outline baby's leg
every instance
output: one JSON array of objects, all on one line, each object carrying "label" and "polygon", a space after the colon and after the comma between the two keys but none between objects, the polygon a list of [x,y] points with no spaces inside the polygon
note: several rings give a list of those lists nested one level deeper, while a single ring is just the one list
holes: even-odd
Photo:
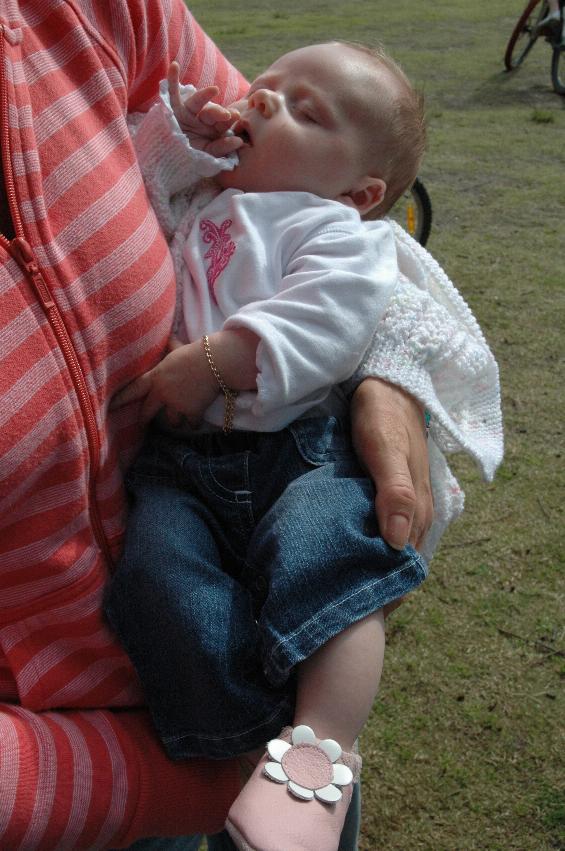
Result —
[{"label": "baby's leg", "polygon": [[[353,790],[350,782],[359,778],[360,758],[353,752],[356,739],[368,717],[379,684],[384,655],[385,637],[383,612],[379,610],[354,623],[330,640],[297,666],[297,696],[293,730],[285,727],[279,738],[269,743],[267,755],[260,761],[252,777],[231,808],[226,827],[237,847],[246,851],[277,851],[299,848],[303,851],[336,851]],[[287,793],[280,789],[288,784]]]},{"label": "baby's leg", "polygon": [[[340,834],[353,789],[351,781],[359,777],[360,759],[352,747],[368,715],[379,683],[384,651],[383,607],[419,584],[427,574],[425,565],[413,550],[394,551],[379,537],[374,510],[374,490],[348,451],[348,439],[341,446],[339,429],[329,435],[308,420],[293,426],[301,457],[312,465],[293,481],[257,525],[247,556],[248,564],[265,573],[269,590],[259,618],[265,674],[276,688],[296,674],[298,690],[293,729],[283,729],[277,739],[269,741],[267,753],[229,812],[227,828],[239,849],[322,851],[337,851]],[[324,464],[324,445],[332,443]]]},{"label": "baby's leg", "polygon": [[355,623],[334,637],[298,666],[298,685],[294,725],[306,724],[313,729],[319,739],[331,738],[337,740],[344,750],[350,751],[367,719],[377,692],[383,664],[385,641],[384,618],[381,610]]},{"label": "baby's leg", "polygon": [[[292,718],[292,695],[289,689],[272,690],[265,681],[257,648],[259,635],[248,590],[224,569],[226,548],[222,530],[210,505],[212,487],[217,486],[217,478],[204,479],[200,456],[179,441],[177,454],[153,451],[152,445],[138,458],[130,484],[132,497],[123,556],[106,594],[105,611],[139,674],[150,711],[168,755],[177,760],[193,756],[228,757],[241,754],[269,738]],[[224,487],[219,497],[232,512],[225,527],[232,530],[246,513]],[[207,504],[196,489],[202,479]],[[237,483],[241,478],[236,467],[233,475]]]}]

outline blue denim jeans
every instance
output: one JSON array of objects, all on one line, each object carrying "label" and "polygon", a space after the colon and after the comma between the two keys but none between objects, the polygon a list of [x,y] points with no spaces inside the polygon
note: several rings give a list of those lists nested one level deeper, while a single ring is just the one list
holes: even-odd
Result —
[{"label": "blue denim jeans", "polygon": [[[357,851],[360,825],[360,812],[361,798],[359,784],[355,784],[353,796],[349,807],[341,837],[338,851]],[[170,839],[152,839],[140,840],[130,847],[127,851],[199,851],[202,836],[198,836]],[[227,833],[223,831],[222,833],[207,837],[207,845],[208,851],[235,851],[236,847]]]},{"label": "blue denim jeans", "polygon": [[339,632],[420,584],[428,572],[424,561],[411,547],[396,552],[380,538],[375,515],[373,486],[361,469],[352,448],[348,424],[334,418],[301,419],[278,433],[218,432],[179,439],[154,431],[127,480],[132,499],[124,552],[105,601],[108,617],[139,673],[156,728],[171,759],[195,756],[226,757],[259,747],[292,721],[296,666]]}]

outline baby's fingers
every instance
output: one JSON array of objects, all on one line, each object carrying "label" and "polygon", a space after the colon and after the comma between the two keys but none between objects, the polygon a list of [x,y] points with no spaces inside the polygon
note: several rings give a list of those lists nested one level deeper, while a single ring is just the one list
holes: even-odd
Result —
[{"label": "baby's fingers", "polygon": [[169,68],[167,77],[168,81],[169,93],[172,108],[177,117],[182,114],[194,119],[211,98],[217,95],[219,90],[217,86],[211,85],[198,90],[184,99],[183,101],[180,89],[180,69],[177,62],[172,62]]},{"label": "baby's fingers", "polygon": [[[197,119],[207,126],[213,127],[218,132],[224,132],[237,120],[238,114],[227,108],[210,100],[211,94],[207,100],[197,112]],[[193,108],[192,102],[190,107]],[[216,95],[218,90],[216,88]]]},{"label": "baby's fingers", "polygon": [[236,136],[223,136],[215,140],[210,141],[206,147],[206,151],[212,156],[217,157],[223,157],[230,153],[235,151],[242,147],[244,143],[242,139]]},{"label": "baby's fingers", "polygon": [[[211,85],[198,90],[185,100],[185,105],[198,120],[208,124],[213,124],[217,120],[227,120],[226,115],[227,109],[211,101],[212,98],[218,95],[219,90],[217,86]],[[213,115],[219,115],[220,119],[210,119],[209,114]]]},{"label": "baby's fingers", "polygon": [[180,93],[180,69],[177,62],[173,62],[169,67],[167,78],[168,81],[169,93],[173,109],[176,113],[178,109],[182,109],[182,103]]}]

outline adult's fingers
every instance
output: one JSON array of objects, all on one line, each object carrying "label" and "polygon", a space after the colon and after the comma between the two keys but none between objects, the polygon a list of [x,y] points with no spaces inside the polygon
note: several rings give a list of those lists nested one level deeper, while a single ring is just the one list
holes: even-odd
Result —
[{"label": "adult's fingers", "polygon": [[163,402],[161,398],[157,396],[154,392],[150,392],[146,397],[143,403],[140,413],[140,419],[142,424],[146,424],[152,420],[163,406]]},{"label": "adult's fingers", "polygon": [[416,494],[409,469],[407,452],[386,442],[390,437],[382,432],[380,436],[381,443],[364,459],[377,490],[375,504],[377,516],[383,538],[394,548],[402,549],[409,540],[413,529],[413,523],[416,510]]},{"label": "adult's fingers", "polygon": [[416,549],[420,549],[433,521],[433,499],[430,480],[429,460],[427,439],[423,430],[415,430],[411,434],[411,448],[409,460],[410,471],[416,498],[415,508],[409,541]]},{"label": "adult's fingers", "polygon": [[168,342],[168,351],[170,352],[185,345],[176,335],[172,334],[171,335]]},{"label": "adult's fingers", "polygon": [[176,428],[180,427],[183,423],[184,419],[182,413],[170,407],[165,407],[165,415],[166,419],[170,426]]},{"label": "adult's fingers", "polygon": [[152,371],[143,374],[129,384],[123,389],[115,395],[110,405],[110,409],[113,410],[143,398],[149,393],[152,383]]},{"label": "adult's fingers", "polygon": [[433,511],[422,409],[418,402],[399,388],[379,379],[367,379],[359,386],[352,400],[352,422],[354,442],[358,453],[375,484],[377,492],[375,506],[382,536],[394,548],[400,549],[410,540],[416,547],[421,544],[429,528]]}]

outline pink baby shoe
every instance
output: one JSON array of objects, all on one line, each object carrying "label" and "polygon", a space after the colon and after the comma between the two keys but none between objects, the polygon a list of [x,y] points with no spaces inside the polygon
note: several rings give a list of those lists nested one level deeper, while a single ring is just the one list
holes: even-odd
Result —
[{"label": "pink baby shoe", "polygon": [[302,725],[293,728],[284,728],[278,739],[271,740],[267,746],[267,755],[260,760],[254,772],[229,811],[226,827],[235,845],[242,851],[337,851],[341,833],[352,794],[353,784],[359,780],[361,760],[357,754],[343,752],[338,743],[330,739],[319,741],[310,727]]}]

